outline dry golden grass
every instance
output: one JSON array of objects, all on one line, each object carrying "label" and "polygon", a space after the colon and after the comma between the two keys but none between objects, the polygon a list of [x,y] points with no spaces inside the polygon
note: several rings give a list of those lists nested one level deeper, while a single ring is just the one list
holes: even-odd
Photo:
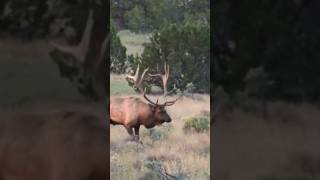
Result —
[{"label": "dry golden grass", "polygon": [[199,101],[193,100],[189,98],[182,98],[173,106],[167,108],[167,112],[169,113],[173,120],[170,124],[166,124],[159,127],[153,128],[157,131],[161,132],[167,136],[159,140],[152,139],[145,128],[141,126],[140,130],[142,145],[132,142],[127,142],[126,140],[129,136],[126,131],[122,126],[111,126],[110,131],[110,166],[111,180],[126,179],[146,179],[151,170],[144,165],[148,162],[157,162],[161,163],[161,167],[165,169],[167,173],[183,179],[195,179],[200,180],[205,179],[209,179],[210,169],[210,133],[196,133],[184,134],[183,129],[184,124],[183,119],[200,115],[205,111],[210,112],[210,100],[209,96],[204,95],[203,100]]},{"label": "dry golden grass", "polygon": [[269,103],[268,112],[268,119],[262,119],[260,114],[246,113],[238,109],[221,114],[217,120],[214,128],[213,149],[213,167],[214,171],[212,175],[215,180],[257,180],[262,177],[271,177],[270,180],[275,180],[277,176],[281,179],[287,179],[283,177],[303,177],[301,180],[306,179],[316,179],[320,177],[320,146],[319,142],[320,136],[320,113],[319,108],[306,104],[297,105],[279,102]]}]

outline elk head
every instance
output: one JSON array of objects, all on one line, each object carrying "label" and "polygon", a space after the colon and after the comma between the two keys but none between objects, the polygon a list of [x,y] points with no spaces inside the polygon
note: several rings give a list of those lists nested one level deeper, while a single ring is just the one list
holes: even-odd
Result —
[{"label": "elk head", "polygon": [[148,102],[149,106],[150,106],[154,115],[154,119],[156,120],[157,124],[161,124],[165,122],[171,122],[171,118],[167,113],[165,109],[166,106],[170,106],[174,104],[178,99],[178,98],[172,101],[166,101],[165,103],[161,104],[158,103],[159,97],[155,103],[149,99],[146,95],[145,91],[144,90],[143,96]]}]

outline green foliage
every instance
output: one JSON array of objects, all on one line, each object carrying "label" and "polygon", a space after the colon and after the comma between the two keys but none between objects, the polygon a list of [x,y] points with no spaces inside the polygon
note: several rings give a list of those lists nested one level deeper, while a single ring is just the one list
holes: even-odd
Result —
[{"label": "green foliage", "polygon": [[[214,82],[223,86],[228,93],[235,93],[236,91],[245,89],[246,84],[243,80],[248,72],[252,69],[258,67],[263,67],[270,79],[274,81],[273,86],[268,88],[264,94],[270,99],[284,99],[292,101],[320,101],[320,76],[318,68],[320,66],[319,55],[319,37],[320,23],[315,23],[319,13],[318,8],[320,2],[314,1],[271,1],[265,0],[259,1],[246,1],[242,2],[232,1],[220,1],[216,1],[213,9],[214,15],[214,43],[213,47],[214,51]],[[260,93],[255,96],[261,96]]]},{"label": "green foliage", "polygon": [[125,16],[128,22],[127,23],[128,29],[129,29],[133,32],[144,32],[148,31],[149,27],[148,29],[147,21],[146,17],[142,8],[138,6],[135,6],[134,8],[126,12]]},{"label": "green foliage", "polygon": [[55,12],[47,11],[47,6],[45,1],[28,1],[10,0],[6,0],[3,2],[3,7],[0,11],[1,31],[5,31],[17,36],[25,38],[40,37],[45,35],[48,31],[48,25],[51,21],[53,13],[58,14],[62,14],[61,10],[55,9]]},{"label": "green foliage", "polygon": [[[186,89],[189,83],[192,83],[196,92],[209,92],[210,88],[208,85],[210,77],[210,39],[209,24],[203,21],[186,21],[183,25],[173,24],[166,24],[157,32],[151,37],[151,42],[145,44],[145,50],[136,62],[141,62],[141,66],[144,68],[149,67],[151,73],[158,73],[163,70],[163,66],[164,62],[170,65],[170,76],[168,85],[169,85],[168,89],[172,88],[172,85],[175,83],[177,87],[182,90]],[[154,78],[145,80],[150,84],[161,86],[160,81]]]},{"label": "green foliage", "polygon": [[122,45],[119,37],[117,34],[117,30],[113,21],[111,21],[111,25],[110,29],[111,33],[111,37],[110,56],[110,71],[114,73],[123,73],[125,69],[126,53],[126,48]]},{"label": "green foliage", "polygon": [[256,68],[250,69],[244,78],[244,82],[246,83],[245,90],[248,94],[251,94],[256,96],[257,97],[263,97],[270,86],[272,86],[273,82],[268,79],[269,78],[263,67],[258,67]]},{"label": "green foliage", "polygon": [[94,90],[93,82],[94,80],[92,76],[84,72],[79,63],[74,57],[67,54],[62,53],[59,51],[55,50],[49,53],[53,60],[57,65],[61,76],[66,78],[77,87],[78,91],[85,97],[89,99],[97,100],[98,99],[98,95],[95,89]]},{"label": "green foliage", "polygon": [[[76,35],[73,28],[78,26],[85,18],[82,13],[87,11],[89,7],[105,7],[107,2],[98,0],[93,1],[81,0],[77,1],[77,3],[71,3],[65,0],[55,1],[57,0],[30,1],[10,0],[4,0],[0,2],[0,31],[13,35],[20,38],[27,39],[48,37],[46,36],[51,35],[56,36],[62,31],[67,37]],[[70,19],[71,15],[74,19]]]},{"label": "green foliage", "polygon": [[135,32],[141,32],[152,31],[158,29],[163,26],[166,22],[180,24],[184,22],[184,20],[192,16],[195,20],[204,19],[209,23],[210,7],[210,0],[199,0],[195,2],[191,1],[179,0],[149,0],[141,1],[135,0],[131,1],[117,0],[118,1],[112,0],[110,4],[111,4],[111,18],[115,20],[121,27],[125,29],[129,29]]},{"label": "green foliage", "polygon": [[193,117],[195,118],[190,118],[185,120],[185,123],[183,128],[184,132],[188,133],[189,132],[198,132],[196,133],[208,132],[209,130],[209,119],[205,117]]}]

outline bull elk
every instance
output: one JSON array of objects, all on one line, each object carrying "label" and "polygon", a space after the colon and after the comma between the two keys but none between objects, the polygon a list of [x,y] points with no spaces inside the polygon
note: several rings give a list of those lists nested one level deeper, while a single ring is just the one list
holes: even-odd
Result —
[{"label": "bull elk", "polygon": [[[174,105],[178,98],[172,101],[166,101],[162,104],[158,103],[159,97],[155,103],[146,96],[146,91],[144,88],[143,96],[147,103],[143,101],[139,98],[131,97],[111,97],[110,102],[110,124],[117,125],[123,125],[126,129],[128,133],[132,138],[132,140],[139,141],[139,129],[142,124],[147,128],[152,128],[156,126],[156,125],[160,125],[166,122],[167,123],[171,122],[171,118],[166,111],[165,107],[169,106]],[[148,69],[145,69],[141,76],[139,76],[139,66],[138,66],[134,76],[126,76],[132,79],[139,90],[142,91],[141,83]],[[167,85],[164,82],[163,85]]]}]

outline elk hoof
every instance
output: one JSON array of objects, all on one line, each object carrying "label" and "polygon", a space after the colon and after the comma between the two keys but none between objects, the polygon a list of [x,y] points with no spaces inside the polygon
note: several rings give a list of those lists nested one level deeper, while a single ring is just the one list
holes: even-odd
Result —
[{"label": "elk hoof", "polygon": [[137,142],[138,140],[139,139],[135,136],[132,136],[128,138],[128,142],[129,141]]}]

